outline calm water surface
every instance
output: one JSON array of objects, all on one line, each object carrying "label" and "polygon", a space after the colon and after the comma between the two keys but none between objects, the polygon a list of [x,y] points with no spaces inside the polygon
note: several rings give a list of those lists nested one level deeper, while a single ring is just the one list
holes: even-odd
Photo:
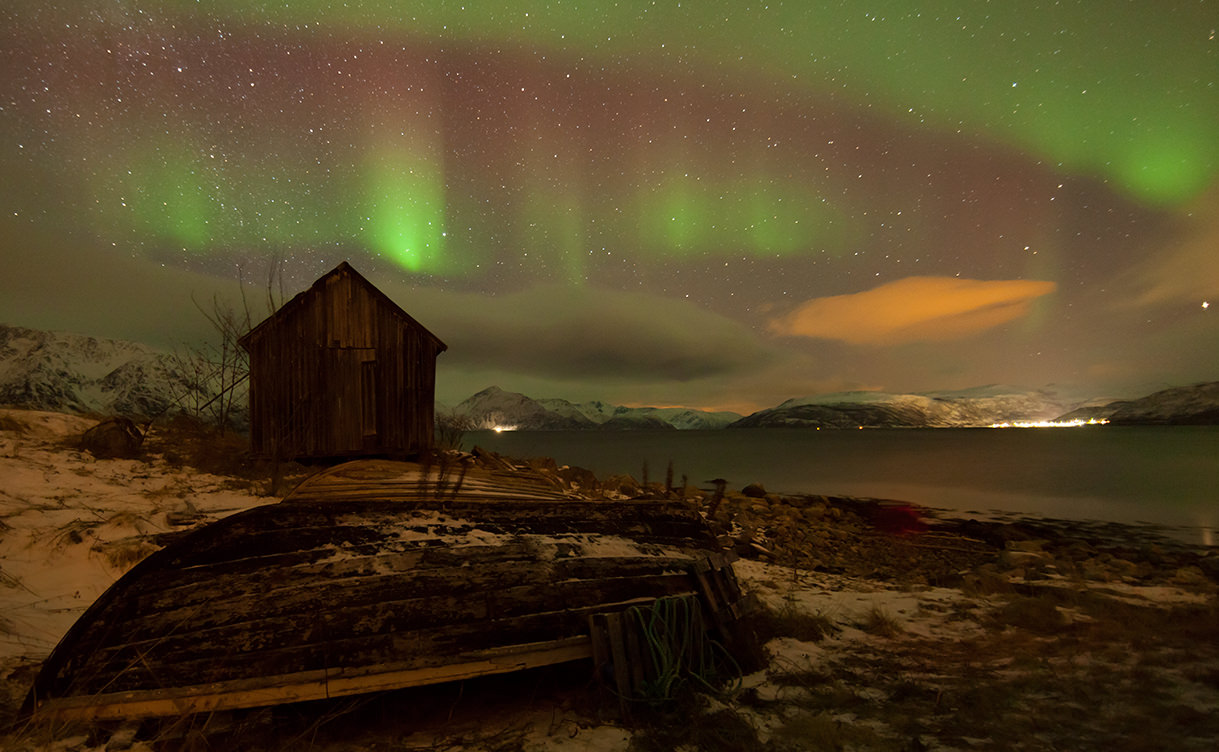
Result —
[{"label": "calm water surface", "polygon": [[551,456],[561,463],[591,468],[600,477],[621,472],[639,478],[647,461],[651,480],[663,480],[668,462],[672,461],[676,481],[686,474],[694,485],[722,476],[736,489],[750,482],[762,482],[769,491],[900,499],[936,508],[983,513],[997,512],[1161,525],[1187,540],[1214,546],[1219,540],[1219,427],[1102,427],[1063,429],[942,429],[846,430],[756,429],[711,431],[567,432],[471,432],[464,439],[466,449],[477,445],[512,456]]}]

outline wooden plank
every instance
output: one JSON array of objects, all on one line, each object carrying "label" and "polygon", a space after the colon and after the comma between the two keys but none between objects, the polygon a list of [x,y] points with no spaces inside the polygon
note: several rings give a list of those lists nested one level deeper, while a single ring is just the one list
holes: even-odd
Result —
[{"label": "wooden plank", "polygon": [[[640,596],[655,597],[689,590],[686,576],[661,574],[589,581],[558,582],[543,588],[534,583],[476,594],[407,597],[391,592],[379,599],[374,592],[357,604],[344,603],[341,610],[329,611],[308,599],[300,599],[298,609],[269,616],[252,611],[242,615],[243,619],[196,628],[187,616],[165,621],[157,614],[146,615],[147,627],[128,622],[122,630],[110,634],[122,643],[102,642],[89,651],[99,660],[125,662],[119,655],[141,656],[142,662],[182,662],[214,655],[254,657],[272,647],[282,649],[345,641],[352,642],[381,635],[414,634],[424,631],[457,633],[467,625],[474,629],[492,630],[491,620],[505,620],[500,629],[508,628],[507,620],[570,612]],[[340,632],[342,637],[325,636],[319,628],[323,623]]]},{"label": "wooden plank", "polygon": [[589,615],[589,633],[592,647],[593,669],[593,676],[600,683],[604,683],[612,668],[605,613],[594,613]]},{"label": "wooden plank", "polygon": [[556,641],[488,650],[462,657],[458,662],[437,666],[366,672],[348,671],[312,671],[295,674],[164,689],[56,698],[38,703],[35,713],[37,719],[90,721],[199,713],[339,697],[461,680],[585,659],[592,656],[591,642],[586,635]]},{"label": "wooden plank", "polygon": [[632,612],[623,612],[622,619],[622,627],[624,631],[627,663],[623,668],[624,672],[629,671],[631,698],[642,697],[647,676],[645,659],[640,642],[640,624]]},{"label": "wooden plank", "polygon": [[629,716],[628,700],[633,696],[629,677],[630,665],[623,630],[623,614],[619,612],[606,613],[607,634],[609,643],[612,671],[616,693],[619,699],[621,710],[624,716]]},{"label": "wooden plank", "polygon": [[[71,674],[62,678],[70,684],[48,682],[41,685],[44,695],[93,694],[108,688],[131,690],[157,686],[237,679],[255,665],[266,673],[279,674],[316,669],[410,661],[423,665],[446,662],[453,655],[507,645],[582,635],[589,613],[650,602],[665,593],[653,593],[646,597],[633,597],[504,617],[454,621],[442,627],[395,627],[404,620],[391,604],[371,618],[385,620],[353,635],[350,621],[319,617],[301,621],[283,620],[284,635],[265,629],[238,634],[228,641],[211,641],[185,635],[137,644],[88,651],[75,663]],[[458,603],[445,608],[479,608]]]},{"label": "wooden plank", "polygon": [[708,611],[708,615],[712,617],[713,621],[717,622],[721,620],[722,605],[710,581],[710,577],[706,571],[695,571],[693,574],[698,586],[698,590]]}]

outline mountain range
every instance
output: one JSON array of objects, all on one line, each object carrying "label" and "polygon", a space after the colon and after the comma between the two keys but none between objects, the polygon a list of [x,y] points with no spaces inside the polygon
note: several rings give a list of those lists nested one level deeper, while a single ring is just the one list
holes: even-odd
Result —
[{"label": "mountain range", "polygon": [[477,429],[552,430],[657,430],[725,428],[742,417],[732,412],[712,412],[680,407],[625,407],[597,401],[577,403],[555,398],[535,399],[493,386],[477,393],[456,406],[450,413],[466,418]]},{"label": "mountain range", "polygon": [[0,324],[0,405],[72,413],[128,416],[146,419],[184,408],[186,404],[201,405],[214,396],[189,369],[185,360],[174,353],[159,351],[138,343],[17,327]]},{"label": "mountain range", "polygon": [[1012,387],[988,386],[963,391],[916,394],[894,394],[872,391],[835,393],[789,400],[777,406],[754,413],[729,426],[734,428],[757,427],[855,428],[860,427],[978,427],[1007,422],[1052,420],[1075,406],[1052,390],[1024,390]]},{"label": "mountain range", "polygon": [[[970,427],[1024,421],[1103,419],[1115,424],[1219,424],[1219,381],[1163,390],[1138,399],[1083,401],[1051,388],[1031,389],[995,385],[960,391],[898,394],[869,391],[835,393],[797,398],[746,416],[681,407],[630,407],[595,401],[576,403],[554,398],[533,398],[493,386],[478,392],[450,410],[438,410],[441,419],[452,416],[477,429],[558,430],[677,430],[764,427],[839,428],[876,427]],[[215,395],[189,358],[130,342],[0,325],[0,405],[55,411],[150,418],[166,413],[198,409]]]}]

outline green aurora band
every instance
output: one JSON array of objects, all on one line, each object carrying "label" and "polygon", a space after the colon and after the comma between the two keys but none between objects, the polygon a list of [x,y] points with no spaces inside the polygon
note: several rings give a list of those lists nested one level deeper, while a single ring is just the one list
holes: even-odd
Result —
[{"label": "green aurora band", "polygon": [[[569,64],[615,71],[630,80],[644,70],[716,87],[727,82],[797,106],[829,99],[908,128],[999,143],[1063,173],[1091,176],[1144,205],[1168,209],[1184,205],[1214,184],[1219,168],[1219,96],[1213,8],[1205,3],[1105,2],[874,2],[773,2],[761,8],[735,2],[527,2],[402,4],[398,2],[220,2],[140,4],[144,32],[171,36],[196,27],[309,43],[320,35],[332,45],[392,43],[540,57],[557,70]],[[108,151],[90,189],[99,227],[201,254],[226,248],[307,243],[364,246],[414,273],[448,275],[495,259],[475,230],[450,233],[457,220],[473,228],[474,201],[453,196],[443,129],[424,117],[404,114],[400,138],[377,133],[346,147],[351,167],[289,164],[288,153],[309,151],[284,135],[281,155],[242,154],[242,134],[214,150],[218,125],[188,120],[186,140],[173,135],[150,110],[139,115],[145,132]],[[506,209],[515,245],[536,254],[555,276],[575,283],[585,278],[588,249],[609,232],[672,259],[725,251],[775,259],[827,248],[838,254],[856,235],[849,200],[799,176],[745,159],[732,170],[709,172],[710,148],[681,155],[628,181],[606,207],[571,153],[554,166],[520,153],[517,173],[504,178],[524,187]],[[89,1],[75,17],[108,28],[115,23],[108,5]],[[34,0],[19,0],[11,15],[45,26],[49,22]],[[446,114],[434,100],[423,108]]]},{"label": "green aurora band", "polygon": [[815,97],[834,92],[944,129],[980,132],[1041,154],[1068,169],[1105,176],[1136,197],[1165,205],[1187,201],[1212,182],[1219,168],[1219,147],[1212,133],[1219,120],[1215,18],[1207,3],[1165,3],[1161,0],[992,3],[883,0],[866,4],[831,2],[773,2],[760,9],[732,0],[681,3],[627,0],[611,3],[553,2],[423,3],[404,12],[398,2],[350,2],[219,3],[235,21],[337,30],[339,34],[374,35],[395,31],[452,41],[546,50],[560,60],[590,58],[609,64],[625,62],[656,70],[693,64],[709,74],[758,79]]}]

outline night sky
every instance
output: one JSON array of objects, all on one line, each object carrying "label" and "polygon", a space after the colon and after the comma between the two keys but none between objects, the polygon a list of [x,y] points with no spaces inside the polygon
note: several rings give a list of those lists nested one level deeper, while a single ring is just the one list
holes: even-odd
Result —
[{"label": "night sky", "polygon": [[444,341],[437,397],[451,404],[490,384],[536,396],[751,410],[797,396],[849,389],[920,391],[996,383],[1058,387],[1091,396],[1128,396],[1219,377],[1219,2],[1213,0],[876,2],[662,0],[497,2],[5,0],[0,15],[0,322],[173,346],[207,335],[194,301],[236,297],[241,276],[259,306],[268,268],[282,259],[289,296],[346,259]]}]

